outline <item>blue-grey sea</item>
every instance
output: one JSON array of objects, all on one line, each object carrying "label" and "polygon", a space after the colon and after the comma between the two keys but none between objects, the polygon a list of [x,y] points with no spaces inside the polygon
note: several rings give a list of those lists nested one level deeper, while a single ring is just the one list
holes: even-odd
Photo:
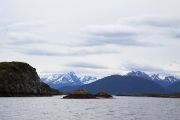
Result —
[{"label": "blue-grey sea", "polygon": [[116,96],[112,99],[62,99],[62,96],[55,96],[53,97],[0,97],[0,120],[180,120],[180,99],[172,98],[162,98],[140,97],[126,97]]}]

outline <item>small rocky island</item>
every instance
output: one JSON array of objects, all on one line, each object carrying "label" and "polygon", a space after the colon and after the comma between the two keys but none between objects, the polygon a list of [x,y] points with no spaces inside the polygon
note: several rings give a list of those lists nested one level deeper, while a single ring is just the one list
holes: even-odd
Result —
[{"label": "small rocky island", "polygon": [[94,95],[98,98],[111,98],[113,97],[105,92],[99,92]]},{"label": "small rocky island", "polygon": [[46,84],[42,82],[41,81],[37,73],[35,68],[31,67],[29,64],[20,62],[0,62],[0,94],[1,98],[3,96],[9,97],[14,96],[48,96],[60,94],[60,92],[56,90],[51,88]]},{"label": "small rocky island", "polygon": [[80,89],[78,89],[73,92],[63,97],[63,99],[91,99],[106,98],[112,98],[112,96],[104,92],[100,92],[95,94],[92,94],[86,91],[87,90]]}]

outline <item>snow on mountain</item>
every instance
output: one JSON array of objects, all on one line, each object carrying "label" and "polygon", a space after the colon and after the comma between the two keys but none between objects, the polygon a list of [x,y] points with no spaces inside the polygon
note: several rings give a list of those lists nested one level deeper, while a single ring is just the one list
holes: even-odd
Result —
[{"label": "snow on mountain", "polygon": [[41,80],[46,83],[53,88],[56,88],[57,89],[61,87],[70,86],[76,86],[86,84],[88,84],[97,80],[97,78],[95,77],[89,76],[85,76],[79,77],[73,72],[68,72],[70,73],[60,74],[48,74],[40,75]]},{"label": "snow on mountain", "polygon": [[70,73],[60,74],[52,74],[54,73],[50,74],[40,75],[41,80],[49,85],[53,88],[57,88],[67,86],[74,86],[83,84],[78,77],[74,72],[68,72]]},{"label": "snow on mountain", "polygon": [[159,74],[153,74],[151,77],[152,80],[162,80],[159,76]]},{"label": "snow on mountain", "polygon": [[80,76],[80,81],[84,84],[88,84],[96,81],[98,79],[96,77],[88,76],[82,76],[81,78]]},{"label": "snow on mountain", "polygon": [[151,77],[144,72],[138,71],[134,71],[127,73],[127,76],[135,76],[140,77],[146,79],[151,79]]},{"label": "snow on mountain", "polygon": [[[94,82],[99,79],[97,77],[89,76],[78,76],[73,72],[68,72],[70,73],[60,74],[41,74],[40,77],[43,82],[47,83],[50,87],[58,89],[59,88],[67,86],[77,86],[87,84]],[[144,72],[138,71],[132,71],[127,74],[127,76],[135,76],[150,80],[151,80],[165,87],[166,87],[170,85],[175,82],[179,81],[180,79],[177,78],[173,76],[168,76],[164,78],[162,78],[157,74],[149,75]]]},{"label": "snow on mountain", "polygon": [[159,77],[159,74],[154,74],[151,76],[151,80],[155,82],[160,84],[161,85],[166,88],[168,86],[172,84],[172,83],[167,81],[164,79]]},{"label": "snow on mountain", "polygon": [[154,81],[154,82],[158,83],[163,86],[166,87],[170,85],[175,82],[179,81],[180,79],[177,78],[173,76],[167,76],[164,78],[160,78],[159,74],[155,74],[151,75],[151,76],[145,73],[146,72],[137,71],[133,71],[131,72],[130,72],[126,75],[129,76],[135,76],[150,80]]},{"label": "snow on mountain", "polygon": [[163,79],[166,81],[172,83],[179,81],[180,79],[177,78],[173,76],[168,76]]}]

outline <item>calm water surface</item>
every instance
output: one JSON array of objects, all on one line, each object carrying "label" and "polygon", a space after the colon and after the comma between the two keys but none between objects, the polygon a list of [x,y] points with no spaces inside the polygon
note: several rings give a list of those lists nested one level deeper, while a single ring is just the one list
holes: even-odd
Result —
[{"label": "calm water surface", "polygon": [[61,100],[62,96],[56,96],[52,97],[10,97],[5,98],[1,97],[0,100],[0,120],[180,120],[180,99],[164,98],[137,97],[114,97],[114,99],[88,99],[84,100],[80,99],[62,99]]}]

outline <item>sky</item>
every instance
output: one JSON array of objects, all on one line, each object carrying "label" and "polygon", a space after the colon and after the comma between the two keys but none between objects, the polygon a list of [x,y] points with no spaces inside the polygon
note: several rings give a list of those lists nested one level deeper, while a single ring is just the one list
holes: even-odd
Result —
[{"label": "sky", "polygon": [[180,0],[96,0],[0,0],[0,62],[9,61],[17,61],[26,62],[35,67],[38,73],[62,73],[72,71],[76,72],[78,74],[85,74],[99,76],[104,76],[114,74],[124,74],[130,71],[143,71],[152,74],[157,73],[163,75],[171,75],[180,76],[180,56],[179,52],[180,48]]}]

